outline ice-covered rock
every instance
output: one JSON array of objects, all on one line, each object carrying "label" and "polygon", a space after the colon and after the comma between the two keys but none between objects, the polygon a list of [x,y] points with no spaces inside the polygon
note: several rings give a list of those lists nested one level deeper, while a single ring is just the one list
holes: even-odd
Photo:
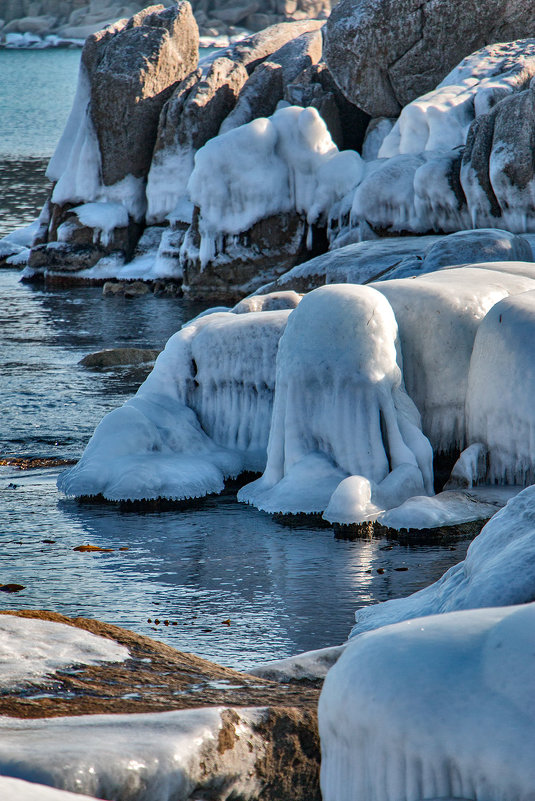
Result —
[{"label": "ice-covered rock", "polygon": [[383,509],[398,505],[410,495],[432,493],[432,455],[430,446],[420,430],[419,414],[403,388],[397,350],[397,326],[391,307],[377,291],[366,287],[331,285],[316,290],[306,296],[292,313],[278,349],[275,397],[266,468],[262,477],[240,490],[238,499],[252,504],[265,511],[289,514],[326,512],[326,519],[347,522],[361,522],[375,517]]},{"label": "ice-covered rock", "polygon": [[194,166],[195,153],[210,139],[218,134],[222,122],[234,107],[240,92],[248,77],[245,67],[224,56],[214,60],[204,75],[200,69],[192,73],[181,82],[163,108],[160,117],[157,137],[148,178],[147,189],[148,208],[147,215],[149,222],[161,221],[174,210],[178,202],[187,198],[187,184]]},{"label": "ice-covered rock", "polygon": [[364,177],[354,194],[351,211],[351,222],[353,226],[365,224],[381,235],[407,232],[420,234],[432,232],[447,233],[470,228],[471,222],[464,194],[460,182],[460,176],[462,152],[458,150],[444,151],[439,150],[397,155],[391,158],[368,162]]},{"label": "ice-covered rock", "polygon": [[405,598],[395,599],[357,610],[352,636],[376,628],[412,618],[466,609],[502,606],[531,602],[535,599],[535,487],[528,487],[511,499],[504,508],[496,513],[470,545],[465,560],[449,569],[437,582]]},{"label": "ice-covered rock", "polygon": [[225,477],[234,476],[245,470],[261,471],[265,464],[275,381],[275,360],[279,339],[286,324],[289,310],[245,314],[217,313],[201,316],[187,325],[169,340],[153,371],[134,397],[105,417],[97,428],[79,463],[59,477],[58,486],[65,494],[77,496],[102,495],[109,500],[137,500],[163,497],[176,500],[201,496],[222,491]]},{"label": "ice-covered rock", "polygon": [[490,229],[468,230],[450,234],[428,248],[423,259],[421,272],[426,273],[435,271],[443,267],[464,264],[472,266],[474,263],[497,262],[501,263],[500,269],[505,268],[505,262],[532,262],[533,258],[530,246],[526,240],[521,237],[504,230],[492,228]]},{"label": "ice-covered rock", "polygon": [[535,737],[534,681],[535,645],[535,604],[524,606],[459,612],[414,620],[364,634],[352,641],[326,677],[319,704],[319,722],[322,750],[321,784],[323,801],[384,801],[404,799],[452,799],[507,798],[513,801],[528,801],[535,783],[535,768],[528,743]]},{"label": "ice-covered rock", "polygon": [[[356,152],[338,152],[322,119],[314,108],[287,107],[279,110],[270,118],[261,118],[232,130],[208,142],[197,154],[188,189],[191,199],[200,212],[195,216],[191,235],[183,242],[182,257],[187,286],[201,283],[207,293],[214,276],[231,290],[239,288],[239,282],[251,291],[295,264],[304,249],[304,225],[308,225],[307,247],[313,247],[312,226],[325,221],[329,207],[359,182],[362,172],[362,161]],[[275,245],[270,248],[269,235],[262,251],[250,233],[255,225],[268,223]],[[282,236],[276,218],[288,225],[289,232]],[[236,263],[242,261],[238,275],[233,275]]]},{"label": "ice-covered rock", "polygon": [[220,134],[261,117],[268,117],[276,111],[277,105],[283,98],[285,87],[294,80],[306,68],[319,62],[322,54],[322,37],[321,30],[313,30],[305,33],[287,43],[256,68],[241,92],[236,106],[221,125]]},{"label": "ice-covered rock", "polygon": [[337,83],[351,101],[374,117],[385,116],[393,117],[418,96],[431,91],[460,60],[487,44],[494,42],[505,42],[535,34],[535,10],[520,0],[479,0],[475,4],[466,0],[441,0],[422,6],[410,0],[367,0],[357,3],[353,0],[342,0],[332,11],[325,29],[325,59]]},{"label": "ice-covered rock", "polygon": [[532,141],[535,118],[535,89],[531,88],[501,100],[487,113],[476,118],[469,131],[461,169],[461,183],[467,199],[473,227],[501,227],[518,233],[535,231],[535,218],[533,211],[535,192],[534,172],[535,168]]},{"label": "ice-covered rock", "polygon": [[[96,213],[96,204],[102,204],[95,231],[105,232],[105,236],[97,235],[101,249],[93,249],[92,264],[105,253],[121,249],[126,258],[130,258],[139,235],[146,208],[145,183],[151,160],[161,108],[176,86],[198,63],[198,31],[189,3],[181,2],[171,7],[154,6],[144,9],[129,20],[123,20],[89,37],[83,49],[77,90],[72,109],[63,134],[48,167],[47,175],[54,184],[48,215],[48,227],[40,239],[41,253],[38,259],[47,266],[46,244],[61,241],[71,246],[71,269],[75,268],[77,244],[85,248],[86,242],[77,243],[77,226],[65,225],[71,208],[80,204],[87,205]],[[127,231],[128,247],[117,246],[115,232],[110,226],[110,209],[116,219],[118,206],[124,207],[118,229]],[[90,266],[85,250],[80,259],[80,268]],[[49,265],[54,267],[54,256],[52,252]]]},{"label": "ice-covered rock", "polygon": [[311,66],[301,72],[294,81],[287,85],[284,92],[284,99],[292,105],[307,107],[312,106],[316,108],[325,122],[333,140],[340,150],[352,149],[360,153],[369,120],[369,116],[347,100],[336,84],[325,63],[321,62]]},{"label": "ice-covered rock", "polygon": [[384,139],[378,154],[382,159],[405,153],[418,153],[428,150],[451,150],[465,144],[469,127],[475,118],[490,111],[495,104],[511,93],[526,89],[535,73],[535,39],[490,45],[468,56],[441,81],[436,88],[405,106],[393,128]]},{"label": "ice-covered rock", "polygon": [[403,357],[403,374],[407,391],[417,406],[422,417],[422,428],[436,452],[451,453],[463,449],[466,441],[465,406],[471,355],[477,329],[488,311],[499,301],[508,296],[535,289],[532,278],[521,275],[467,266],[435,272],[409,279],[397,279],[375,282],[374,287],[386,296],[392,307],[397,321]]},{"label": "ice-covered rock", "polygon": [[333,250],[297,265],[270,284],[259,289],[259,293],[287,290],[306,292],[326,284],[339,283],[348,283],[361,284],[384,277],[388,278],[391,271],[395,270],[398,266],[416,273],[420,270],[426,251],[444,237],[432,236],[408,237],[392,237],[352,243]]},{"label": "ice-covered rock", "polygon": [[290,290],[263,294],[256,294],[240,301],[232,310],[235,314],[264,311],[272,311],[284,309],[294,309],[302,299],[302,295]]},{"label": "ice-covered rock", "polygon": [[468,437],[469,443],[483,443],[486,451],[486,469],[479,478],[486,482],[527,485],[535,482],[535,413],[533,407],[535,380],[533,368],[533,338],[535,334],[535,292],[531,291],[502,300],[491,308],[479,327],[475,340],[470,366],[466,406]]}]

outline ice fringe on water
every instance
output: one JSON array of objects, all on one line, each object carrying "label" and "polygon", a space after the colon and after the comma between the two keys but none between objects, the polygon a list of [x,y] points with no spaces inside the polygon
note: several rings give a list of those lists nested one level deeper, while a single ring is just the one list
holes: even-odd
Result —
[{"label": "ice fringe on water", "polygon": [[351,285],[328,285],[306,295],[290,317],[277,354],[276,386],[266,468],[262,477],[241,489],[237,497],[267,512],[296,513],[325,513],[326,519],[341,522],[360,522],[374,517],[381,510],[398,505],[410,495],[432,493],[432,454],[430,446],[420,429],[418,412],[403,388],[397,348],[397,325],[390,305],[376,290],[366,287]]},{"label": "ice fringe on water", "polygon": [[352,636],[383,626],[412,618],[466,609],[509,605],[530,602],[535,598],[535,486],[525,489],[508,502],[504,508],[494,515],[470,545],[465,560],[449,569],[437,582],[405,598],[396,599],[358,610]]},{"label": "ice fringe on water", "polygon": [[78,664],[95,665],[105,662],[122,662],[130,657],[128,649],[111,640],[74,627],[60,623],[0,614],[0,687],[3,691],[29,684],[43,684],[52,673]]},{"label": "ice fringe on water", "polygon": [[490,45],[472,54],[461,61],[434,90],[416,99],[404,107],[392,130],[386,135],[378,152],[379,158],[390,158],[396,155],[436,150],[451,150],[465,144],[468,130],[475,117],[488,112],[498,102],[511,93],[528,87],[531,79],[535,74],[535,39]]},{"label": "ice fringe on water", "polygon": [[90,114],[90,84],[86,69],[82,62],[79,69],[78,83],[73,105],[63,133],[48,166],[47,177],[55,184],[52,195],[52,201],[57,204],[105,202],[123,205],[130,216],[137,221],[142,219],[146,210],[145,181],[130,174],[114,185],[106,186],[102,183],[101,172],[101,156],[97,137]]},{"label": "ice fringe on water", "polygon": [[248,230],[259,220],[278,214],[294,211],[305,216],[310,225],[326,215],[331,206],[360,182],[363,171],[363,161],[354,151],[339,152],[332,140],[325,124],[316,109],[290,106],[277,111],[269,118],[259,118],[210,140],[195,155],[195,167],[188,184],[190,199],[200,210],[199,229],[201,236],[200,259],[203,266],[214,256],[216,239],[222,235],[237,235]]},{"label": "ice fringe on water", "polygon": [[222,491],[225,477],[235,476],[245,470],[261,471],[264,466],[271,416],[275,377],[275,360],[278,342],[287,321],[289,310],[242,314],[219,312],[196,318],[170,339],[150,375],[134,397],[105,417],[95,431],[79,463],[59,477],[58,487],[69,496],[101,495],[110,500],[137,500],[163,497],[177,500],[202,496]]},{"label": "ice fringe on water", "polygon": [[[141,714],[92,715],[34,720],[24,720],[6,717],[0,718],[0,774],[101,798],[129,801],[188,801],[201,798],[215,787],[228,789],[228,796],[249,799],[258,798],[262,788],[255,765],[265,756],[266,741],[254,728],[265,720],[265,710],[258,708],[231,710],[220,707]],[[219,737],[230,713],[236,739],[229,748],[218,750]],[[49,801],[64,801],[53,797]]]},{"label": "ice fringe on water", "polygon": [[326,678],[319,702],[319,725],[322,753],[321,786],[323,801],[413,801],[420,799],[506,799],[510,801],[528,801],[534,797],[535,769],[531,746],[535,737],[535,603],[524,606],[466,611],[417,619],[366,633],[352,640]]}]

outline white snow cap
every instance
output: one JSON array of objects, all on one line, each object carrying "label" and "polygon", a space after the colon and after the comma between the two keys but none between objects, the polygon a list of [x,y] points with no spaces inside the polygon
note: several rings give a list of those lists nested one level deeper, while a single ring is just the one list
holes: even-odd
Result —
[{"label": "white snow cap", "polygon": [[327,675],[319,702],[319,725],[322,751],[321,784],[323,801],[412,801],[416,799],[469,799],[488,798],[527,801],[532,798],[535,785],[535,763],[530,745],[535,739],[535,603],[524,606],[460,612],[414,620],[361,635],[352,641]]},{"label": "white snow cap", "polygon": [[102,495],[109,500],[135,500],[155,498],[181,499],[198,497],[222,491],[225,478],[247,470],[260,471],[264,468],[271,416],[275,377],[275,360],[279,339],[286,324],[289,310],[240,314],[218,312],[196,318],[171,338],[157,360],[152,372],[133,398],[101,420],[79,463],[59,477],[58,487],[68,495]]},{"label": "white snow cap", "polygon": [[471,544],[464,561],[452,567],[435,583],[403,599],[396,599],[358,610],[351,637],[368,630],[416,617],[459,610],[524,603],[532,600],[535,596],[535,486],[522,491],[489,521]]},{"label": "white snow cap", "polygon": [[202,239],[200,251],[202,264],[206,264],[213,255],[216,238],[223,234],[237,235],[251,228],[254,223],[273,215],[294,211],[304,214],[310,224],[325,216],[332,204],[360,182],[363,171],[363,161],[354,151],[339,152],[332,140],[325,124],[315,108],[291,107],[282,108],[269,118],[259,118],[208,141],[195,155],[195,167],[188,184],[189,195],[193,203],[200,208],[199,228]]},{"label": "white snow cap", "polygon": [[129,658],[129,652],[127,648],[110,639],[96,635],[79,628],[60,623],[10,615],[0,615],[0,688],[4,690],[14,688],[27,683],[37,684],[46,682],[50,675],[58,670],[67,668],[77,664],[96,665],[102,662],[121,662]]},{"label": "white snow cap", "polygon": [[328,285],[306,295],[290,317],[278,349],[275,397],[266,468],[261,478],[241,489],[237,497],[267,512],[308,513],[326,512],[327,519],[340,522],[359,522],[372,518],[383,509],[400,503],[411,494],[432,492],[432,455],[430,445],[420,431],[418,412],[402,387],[401,371],[397,359],[397,325],[390,305],[378,292],[368,287],[349,285]]}]

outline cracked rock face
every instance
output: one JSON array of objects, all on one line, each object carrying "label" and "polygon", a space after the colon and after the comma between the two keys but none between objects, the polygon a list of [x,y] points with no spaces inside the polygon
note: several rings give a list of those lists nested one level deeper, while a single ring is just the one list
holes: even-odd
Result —
[{"label": "cracked rock face", "polygon": [[433,89],[461,59],[486,44],[531,36],[535,33],[535,6],[522,0],[432,0],[342,0],[334,9],[325,27],[324,57],[336,81],[348,99],[373,117],[398,115],[402,107],[420,95]]}]

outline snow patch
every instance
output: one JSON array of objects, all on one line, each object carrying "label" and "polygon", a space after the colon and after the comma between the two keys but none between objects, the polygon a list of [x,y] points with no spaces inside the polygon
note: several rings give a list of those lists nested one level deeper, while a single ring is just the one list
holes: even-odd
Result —
[{"label": "snow patch", "polygon": [[128,649],[111,640],[65,624],[7,615],[0,615],[0,688],[5,691],[27,683],[38,684],[46,683],[49,677],[58,670],[65,669],[77,664],[96,665],[102,662],[122,662],[130,657]]}]

